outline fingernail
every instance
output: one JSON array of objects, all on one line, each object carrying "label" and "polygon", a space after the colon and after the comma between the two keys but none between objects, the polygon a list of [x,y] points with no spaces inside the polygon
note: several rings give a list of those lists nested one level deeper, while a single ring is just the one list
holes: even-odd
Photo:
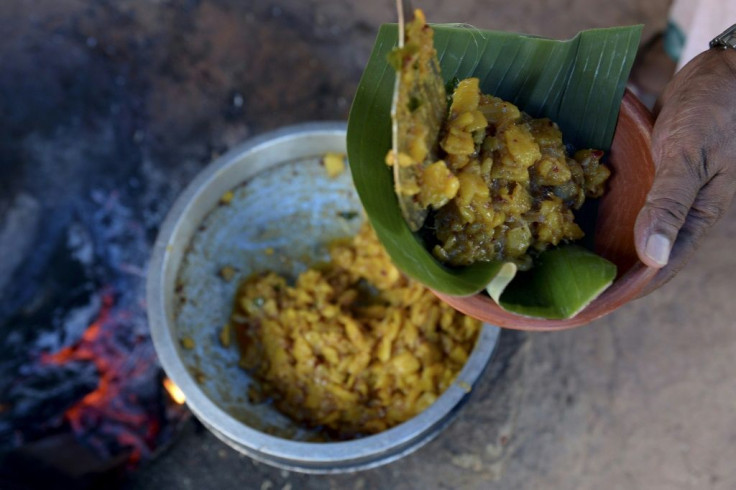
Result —
[{"label": "fingernail", "polygon": [[654,262],[662,267],[667,265],[671,249],[671,242],[667,237],[661,234],[653,234],[647,240],[645,252],[648,257]]}]

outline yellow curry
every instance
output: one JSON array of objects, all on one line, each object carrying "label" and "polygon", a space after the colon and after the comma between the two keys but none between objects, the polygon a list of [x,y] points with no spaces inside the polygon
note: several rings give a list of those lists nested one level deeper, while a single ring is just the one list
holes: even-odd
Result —
[{"label": "yellow curry", "polygon": [[[610,171],[601,161],[603,151],[587,149],[568,156],[559,127],[547,118],[535,119],[521,111],[513,104],[480,92],[478,78],[469,78],[458,82],[453,91],[445,119],[438,132],[438,149],[430,155],[425,140],[414,135],[425,135],[434,124],[430,119],[422,130],[423,118],[416,115],[426,101],[418,97],[400,99],[407,104],[406,110],[397,110],[398,117],[407,117],[406,144],[388,153],[386,160],[389,165],[412,169],[412,173],[394,173],[399,177],[412,176],[396,186],[400,202],[410,201],[424,210],[435,210],[424,225],[437,237],[432,253],[440,260],[451,265],[466,265],[479,261],[513,261],[523,270],[531,267],[532,255],[560,242],[581,239],[584,233],[574,221],[573,210],[580,208],[587,197],[601,197]],[[413,22],[407,25],[405,47],[400,50],[400,75],[434,77],[432,69],[417,70],[428,65],[423,60],[429,56],[436,58],[431,31],[421,11],[417,11]]]},{"label": "yellow curry", "polygon": [[470,354],[480,329],[480,322],[460,314],[440,301],[422,285],[404,277],[392,263],[370,227],[364,224],[359,234],[351,240],[333,244],[330,251],[331,261],[323,267],[310,269],[300,275],[294,285],[275,273],[268,272],[249,278],[240,286],[230,323],[241,348],[241,366],[251,372],[256,380],[249,394],[252,401],[272,400],[276,408],[293,419],[313,427],[322,427],[339,438],[379,432],[411,418],[432,404],[452,382]]}]

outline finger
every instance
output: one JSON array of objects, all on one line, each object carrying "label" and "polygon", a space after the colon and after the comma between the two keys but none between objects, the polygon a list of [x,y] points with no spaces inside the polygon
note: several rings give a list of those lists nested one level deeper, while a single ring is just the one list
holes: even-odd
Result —
[{"label": "finger", "polygon": [[681,269],[696,249],[699,241],[706,233],[727,211],[734,197],[734,179],[726,173],[721,173],[712,178],[700,191],[693,205],[673,247],[668,265],[677,270]]},{"label": "finger", "polygon": [[640,260],[650,267],[661,268],[667,265],[672,246],[675,242],[679,231],[684,224],[693,205],[701,186],[700,179],[687,169],[694,167],[684,162],[685,158],[680,158],[659,166],[653,185],[649,193],[645,204],[639,214],[635,226],[635,244]]},{"label": "finger", "polygon": [[705,185],[697,196],[672,248],[667,266],[663,268],[647,286],[641,295],[645,295],[663,285],[667,282],[684,267],[697,249],[700,241],[707,232],[725,213],[733,200],[736,189],[734,178],[723,173],[718,174]]}]

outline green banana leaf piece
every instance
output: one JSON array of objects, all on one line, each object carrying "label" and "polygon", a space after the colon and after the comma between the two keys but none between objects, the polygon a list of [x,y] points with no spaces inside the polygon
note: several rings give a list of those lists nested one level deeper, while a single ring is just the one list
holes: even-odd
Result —
[{"label": "green banana leaf piece", "polygon": [[[621,100],[641,36],[641,26],[606,28],[583,31],[570,40],[559,41],[512,33],[492,31],[454,25],[433,25],[436,47],[444,80],[479,77],[481,91],[512,102],[534,117],[548,117],[560,125],[565,142],[578,147],[610,149]],[[380,28],[373,50],[358,87],[349,116],[347,140],[348,159],[357,191],[376,233],[396,265],[408,275],[435,290],[458,296],[475,294],[488,286],[499,272],[508,274],[508,263],[478,263],[464,268],[450,268],[439,263],[426,248],[419,234],[412,233],[402,217],[394,191],[391,169],[383,162],[391,143],[391,105],[395,74],[386,57],[397,44],[397,25],[388,23]],[[596,297],[612,282],[616,274],[615,266],[604,259],[577,246],[563,246],[542,254],[532,271],[520,274],[495,292],[502,307],[523,315],[550,318],[565,318],[575,314]],[[582,226],[588,235],[592,235],[591,223]],[[586,202],[584,209],[594,203]]]},{"label": "green banana leaf piece", "polygon": [[489,294],[505,309],[522,315],[552,319],[560,319],[571,318],[578,313],[611,284],[616,274],[616,266],[586,249],[575,245],[569,245],[552,249],[540,255],[532,270],[518,273],[497,298],[490,289]]}]

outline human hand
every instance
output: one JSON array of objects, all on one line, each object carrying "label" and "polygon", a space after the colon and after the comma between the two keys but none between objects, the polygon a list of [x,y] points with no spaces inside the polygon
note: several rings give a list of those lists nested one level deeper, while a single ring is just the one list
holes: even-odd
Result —
[{"label": "human hand", "polygon": [[647,294],[662,285],[679,272],[696,249],[699,241],[729,207],[736,191],[736,50],[730,49],[720,50],[712,49],[699,55],[682,68],[668,84],[662,96],[652,135],[652,151],[656,172],[654,181],[645,205],[640,212],[635,227],[635,243],[640,260],[647,265],[660,270],[642,294]]}]

